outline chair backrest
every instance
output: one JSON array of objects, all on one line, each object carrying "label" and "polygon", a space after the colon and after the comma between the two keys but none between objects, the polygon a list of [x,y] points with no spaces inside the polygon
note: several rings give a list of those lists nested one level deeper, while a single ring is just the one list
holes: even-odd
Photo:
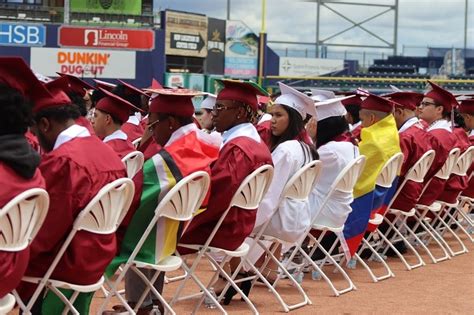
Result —
[{"label": "chair backrest", "polygon": [[474,146],[470,146],[464,153],[460,155],[457,161],[452,170],[453,174],[461,176],[465,176],[471,165],[473,161],[474,157]]},{"label": "chair backrest", "polygon": [[420,158],[407,172],[405,176],[405,180],[410,180],[418,183],[422,183],[433,162],[436,155],[435,151],[431,149],[424,153]]},{"label": "chair backrest", "polygon": [[285,198],[290,198],[298,200],[303,200],[307,198],[312,190],[320,174],[322,167],[321,161],[314,160],[310,162],[305,165],[292,176],[288,181],[284,188],[282,196]]},{"label": "chair backrest", "polygon": [[229,205],[229,209],[234,206],[244,209],[251,210],[255,210],[258,206],[263,197],[267,191],[271,182],[273,175],[273,167],[270,165],[263,165],[254,171],[244,179],[239,187],[236,191]]},{"label": "chair backrest", "polygon": [[403,153],[399,152],[392,156],[385,164],[379,174],[376,180],[376,185],[386,188],[390,188],[397,175],[400,174],[401,169],[403,162],[404,157]]},{"label": "chair backrest", "polygon": [[74,228],[78,230],[84,230],[98,234],[109,234],[114,233],[125,216],[130,207],[135,190],[133,181],[128,178],[120,178],[104,186],[88,204],[77,216],[74,223]]},{"label": "chair backrest", "polygon": [[146,240],[157,224],[158,220],[162,216],[176,220],[182,221],[186,221],[190,220],[201,205],[207,194],[210,184],[210,178],[207,172],[202,171],[198,171],[189,175],[182,179],[170,190],[166,194],[161,200],[155,209],[155,213],[153,218],[149,223],[128,259],[127,264],[134,260],[138,254]]},{"label": "chair backrest", "polygon": [[132,141],[132,143],[136,149],[138,147],[141,141],[142,137],[140,137]]},{"label": "chair backrest", "polygon": [[4,207],[0,209],[0,250],[13,252],[20,251],[26,248],[36,235],[45,219],[49,206],[49,198],[48,194],[44,189],[38,188],[32,188],[21,193],[7,203]]},{"label": "chair backrest", "polygon": [[459,148],[455,148],[450,151],[448,156],[445,162],[442,167],[435,175],[435,177],[446,180],[450,177],[453,168],[457,161],[460,154],[460,150]]},{"label": "chair backrest", "polygon": [[156,209],[155,212],[162,216],[181,221],[187,221],[191,219],[194,213],[198,210],[207,194],[210,184],[210,177],[206,171],[197,171],[187,176],[178,182],[162,199]]},{"label": "chair backrest", "polygon": [[333,182],[330,192],[336,190],[342,192],[348,193],[352,193],[355,185],[363,170],[366,162],[366,157],[363,155],[361,155],[355,159],[348,164],[343,169]]},{"label": "chair backrest", "polygon": [[133,178],[138,171],[143,167],[144,161],[144,156],[142,152],[137,151],[133,151],[128,154],[122,158],[122,161],[125,165],[127,173],[127,177],[129,178]]}]

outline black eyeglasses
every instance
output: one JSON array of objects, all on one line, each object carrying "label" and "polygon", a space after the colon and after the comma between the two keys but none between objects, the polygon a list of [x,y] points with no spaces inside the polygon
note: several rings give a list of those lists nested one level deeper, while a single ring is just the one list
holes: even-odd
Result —
[{"label": "black eyeglasses", "polygon": [[431,105],[436,106],[440,106],[436,103],[432,102],[422,101],[420,104],[421,107],[425,107]]}]

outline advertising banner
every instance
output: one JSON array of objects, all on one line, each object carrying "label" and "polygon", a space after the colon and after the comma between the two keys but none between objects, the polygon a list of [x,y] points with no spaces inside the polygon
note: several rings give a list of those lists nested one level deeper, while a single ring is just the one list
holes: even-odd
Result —
[{"label": "advertising banner", "polygon": [[202,15],[191,14],[171,11],[166,11],[166,26],[165,51],[166,55],[171,55],[197,57],[205,58],[207,55],[207,44],[208,20],[206,16]]},{"label": "advertising banner", "polygon": [[208,52],[206,63],[206,72],[213,74],[224,74],[225,50],[226,23],[226,21],[212,18],[208,18],[208,42],[207,46]]},{"label": "advertising banner", "polygon": [[26,24],[21,24],[0,22],[0,45],[4,45],[11,46],[15,45],[18,46],[44,46],[46,43],[46,28],[44,25]]},{"label": "advertising banner", "polygon": [[132,29],[96,28],[92,27],[79,27],[61,26],[58,30],[58,45],[64,47],[77,47],[117,49],[123,50],[127,49],[134,50],[150,50],[154,49],[154,30]]},{"label": "advertising banner", "polygon": [[257,37],[250,28],[240,21],[227,21],[226,26],[225,64],[225,75],[231,76],[248,77],[257,75],[258,59],[258,39]]},{"label": "advertising banner", "polygon": [[308,58],[280,57],[279,72],[279,76],[294,77],[301,77],[308,76],[306,77],[317,76],[327,74],[332,72],[339,71],[344,69],[344,60],[330,59]]},{"label": "advertising banner", "polygon": [[187,84],[187,78],[184,73],[165,73],[165,80],[164,85],[166,86],[175,88],[180,87],[185,87]]},{"label": "advertising banner", "polygon": [[142,0],[71,0],[70,3],[71,12],[88,12],[93,13],[114,14],[141,15],[142,11]]},{"label": "advertising banner", "polygon": [[135,79],[136,57],[136,53],[129,51],[96,50],[76,49],[48,48],[31,48],[31,67],[34,71],[47,76],[57,76],[56,72],[61,72],[87,78],[110,78]]}]

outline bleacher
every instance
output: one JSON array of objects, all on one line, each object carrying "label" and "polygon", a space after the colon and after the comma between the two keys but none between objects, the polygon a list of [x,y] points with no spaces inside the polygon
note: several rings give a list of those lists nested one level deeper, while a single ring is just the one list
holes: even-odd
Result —
[{"label": "bleacher", "polygon": [[17,22],[24,21],[28,22],[59,23],[63,22],[63,7],[47,7],[40,5],[19,4],[7,3],[0,3],[0,20],[9,20]]}]

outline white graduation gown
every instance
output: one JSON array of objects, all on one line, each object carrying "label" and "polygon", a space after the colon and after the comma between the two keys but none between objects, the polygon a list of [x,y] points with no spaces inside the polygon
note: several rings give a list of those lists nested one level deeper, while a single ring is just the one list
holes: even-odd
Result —
[{"label": "white graduation gown", "polygon": [[309,197],[309,201],[313,217],[317,216],[315,223],[321,223],[330,224],[333,226],[342,226],[351,210],[350,204],[353,202],[353,195],[349,193],[335,192],[333,194],[322,210],[320,206],[329,192],[331,186],[344,167],[354,159],[359,156],[359,149],[350,142],[340,142],[332,141],[322,146],[318,150],[319,158],[322,163],[322,168],[320,177]]}]

